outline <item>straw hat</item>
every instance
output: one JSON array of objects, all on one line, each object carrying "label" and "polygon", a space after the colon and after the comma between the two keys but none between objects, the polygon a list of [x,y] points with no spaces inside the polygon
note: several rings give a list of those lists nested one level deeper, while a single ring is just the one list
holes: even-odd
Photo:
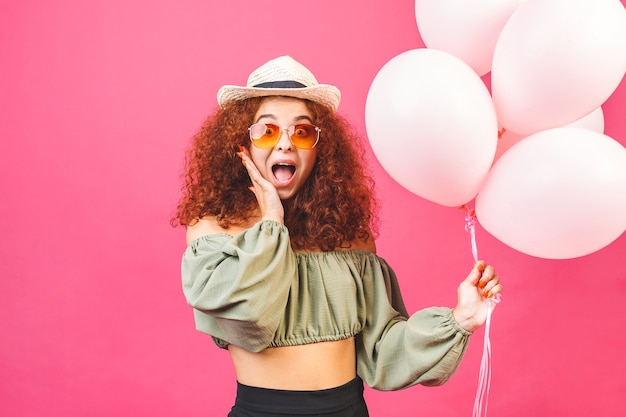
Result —
[{"label": "straw hat", "polygon": [[228,85],[221,87],[217,94],[217,99],[220,106],[232,100],[241,100],[253,97],[278,96],[285,96],[306,99],[322,104],[336,111],[340,101],[340,92],[337,87],[318,83],[313,74],[304,66],[289,56],[281,56],[264,64],[251,73],[245,87]]}]

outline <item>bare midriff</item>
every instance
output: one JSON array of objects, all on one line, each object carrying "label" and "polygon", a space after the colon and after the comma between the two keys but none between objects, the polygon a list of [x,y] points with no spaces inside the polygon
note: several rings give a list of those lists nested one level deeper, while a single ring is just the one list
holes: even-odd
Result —
[{"label": "bare midriff", "polygon": [[237,377],[238,382],[245,385],[266,388],[286,390],[318,390],[338,387],[354,379],[356,375],[356,357],[354,339],[350,338],[338,341],[323,342],[304,345],[268,348],[258,353],[250,352],[233,345],[228,346]]}]

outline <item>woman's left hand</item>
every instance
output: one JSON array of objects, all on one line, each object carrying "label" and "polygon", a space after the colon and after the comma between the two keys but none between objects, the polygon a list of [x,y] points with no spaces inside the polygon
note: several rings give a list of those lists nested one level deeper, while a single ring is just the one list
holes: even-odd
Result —
[{"label": "woman's left hand", "polygon": [[243,164],[251,179],[252,185],[249,189],[256,195],[262,220],[272,220],[280,223],[284,223],[284,208],[275,187],[263,177],[254,163],[248,151],[241,145],[240,152],[236,154],[242,159]]},{"label": "woman's left hand", "polygon": [[458,301],[457,306],[453,309],[453,314],[457,322],[466,330],[472,332],[484,324],[486,320],[489,303],[494,302],[493,297],[500,297],[502,290],[502,286],[493,266],[487,264],[483,261],[479,261],[474,266],[466,278],[461,283],[458,288]]}]

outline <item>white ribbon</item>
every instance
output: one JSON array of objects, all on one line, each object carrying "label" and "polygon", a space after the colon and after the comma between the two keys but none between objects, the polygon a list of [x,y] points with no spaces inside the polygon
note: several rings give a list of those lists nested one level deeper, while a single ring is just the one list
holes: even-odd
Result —
[{"label": "white ribbon", "polygon": [[[488,403],[488,398],[491,382],[491,344],[489,335],[490,331],[492,313],[496,305],[501,299],[499,293],[495,297],[487,298],[488,306],[484,337],[484,345],[479,374],[478,386],[473,409],[473,417],[482,417],[487,415]],[[476,218],[474,210],[470,210],[465,206],[460,207],[467,210],[465,230],[470,233],[471,241],[472,253],[475,263],[478,262],[478,256],[475,233]]]}]

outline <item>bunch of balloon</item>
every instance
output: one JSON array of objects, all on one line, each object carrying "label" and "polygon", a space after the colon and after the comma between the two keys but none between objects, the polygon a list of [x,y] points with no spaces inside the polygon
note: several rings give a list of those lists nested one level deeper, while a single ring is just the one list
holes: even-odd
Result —
[{"label": "bunch of balloon", "polygon": [[[443,206],[458,207],[475,200],[475,214],[482,227],[500,241],[525,254],[550,259],[574,258],[599,250],[618,238],[626,229],[626,149],[619,142],[604,134],[602,104],[610,97],[626,73],[626,10],[619,0],[415,0],[415,13],[418,29],[426,47],[403,52],[387,62],[372,81],[366,102],[365,114],[366,128],[373,151],[383,167],[395,180],[414,194]],[[489,73],[491,80],[491,91],[481,77]]]},{"label": "bunch of balloon", "polygon": [[[473,256],[477,259],[474,228],[477,219],[488,233],[514,249],[529,255],[551,259],[579,257],[601,249],[619,237],[626,229],[626,150],[619,142],[604,134],[603,104],[618,86],[626,71],[626,10],[618,0],[415,0],[415,12],[418,29],[426,47],[407,51],[389,60],[374,78],[367,96],[365,114],[366,128],[373,151],[384,169],[400,184],[415,194],[443,206],[459,206],[467,210],[466,227],[471,234]],[[474,417],[486,415],[491,377],[491,347],[489,331],[491,312],[498,300],[490,300],[478,386],[473,413]],[[491,72],[491,92],[481,77]],[[475,210],[466,208],[470,200],[475,200]]]}]

